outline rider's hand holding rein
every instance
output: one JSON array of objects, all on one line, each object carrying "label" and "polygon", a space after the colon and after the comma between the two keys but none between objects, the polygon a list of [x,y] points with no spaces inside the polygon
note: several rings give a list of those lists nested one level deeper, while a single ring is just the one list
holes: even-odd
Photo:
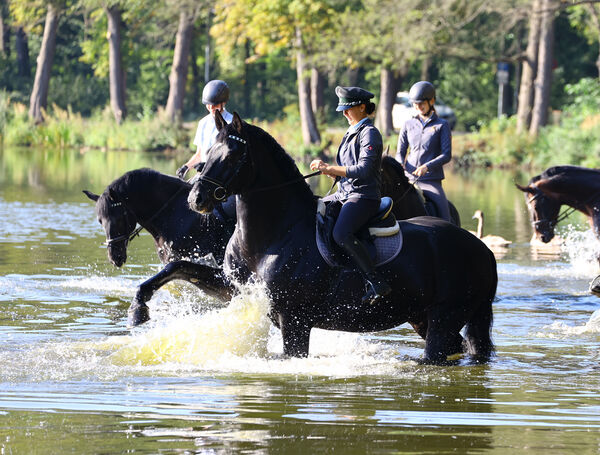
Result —
[{"label": "rider's hand holding rein", "polygon": [[346,166],[338,166],[330,165],[319,159],[315,159],[310,164],[310,169],[319,171],[323,174],[329,177],[334,178],[338,176],[342,177],[346,177]]}]

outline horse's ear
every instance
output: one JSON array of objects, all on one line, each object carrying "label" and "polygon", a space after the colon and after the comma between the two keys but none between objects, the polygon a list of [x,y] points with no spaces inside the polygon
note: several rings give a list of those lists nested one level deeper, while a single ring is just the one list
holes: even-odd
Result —
[{"label": "horse's ear", "polygon": [[227,123],[226,122],[223,118],[219,110],[216,110],[215,113],[215,123],[218,131],[220,131],[225,127]]},{"label": "horse's ear", "polygon": [[238,113],[234,111],[233,116],[232,124],[238,133],[241,133],[242,129],[242,124],[243,122]]},{"label": "horse's ear", "polygon": [[100,196],[91,192],[87,190],[82,190],[83,193],[90,199],[94,201],[96,201],[98,200]]},{"label": "horse's ear", "polygon": [[111,188],[109,188],[108,191],[109,198],[114,202],[118,202],[119,198],[118,199],[118,194]]},{"label": "horse's ear", "polygon": [[523,186],[517,183],[515,183],[515,186],[520,190],[524,192],[525,192],[533,194],[534,192],[534,190],[529,186]]}]

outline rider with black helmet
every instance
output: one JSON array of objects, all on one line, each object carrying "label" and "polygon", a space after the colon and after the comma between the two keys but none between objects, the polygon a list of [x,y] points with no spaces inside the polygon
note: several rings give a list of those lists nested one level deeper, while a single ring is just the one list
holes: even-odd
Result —
[{"label": "rider with black helmet", "polygon": [[206,160],[206,153],[214,143],[218,132],[216,126],[214,118],[216,110],[220,112],[226,122],[230,123],[233,117],[224,107],[229,98],[229,88],[226,82],[219,80],[211,80],[205,85],[202,95],[202,102],[210,113],[199,121],[194,140],[193,142],[197,147],[196,153],[182,166],[177,171],[177,175],[182,179],[190,168]]},{"label": "rider with black helmet", "polygon": [[[212,145],[215,143],[218,132],[215,121],[215,114],[218,110],[226,122],[230,123],[234,117],[225,109],[225,105],[229,98],[229,88],[226,82],[219,80],[211,80],[205,85],[202,95],[202,102],[210,113],[199,121],[195,137],[193,142],[197,147],[196,153],[182,166],[177,171],[177,176],[183,179],[190,167],[196,166],[206,161],[206,154]],[[231,196],[224,202],[215,208],[215,215],[223,219],[226,218],[235,218],[235,196]]]},{"label": "rider with black helmet", "polygon": [[437,211],[437,216],[449,221],[450,215],[447,199],[441,183],[444,178],[443,165],[451,161],[451,130],[447,121],[437,116],[434,105],[436,96],[434,87],[429,81],[421,81],[414,84],[409,91],[409,98],[418,114],[406,121],[400,131],[397,149],[396,159],[403,164],[407,177],[413,182],[418,181],[418,185],[429,199],[435,204]]}]

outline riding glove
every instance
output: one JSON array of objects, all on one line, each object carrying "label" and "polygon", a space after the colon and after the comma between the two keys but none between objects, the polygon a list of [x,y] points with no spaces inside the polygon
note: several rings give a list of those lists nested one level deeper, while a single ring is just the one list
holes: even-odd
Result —
[{"label": "riding glove", "polygon": [[180,179],[184,179],[185,175],[189,169],[187,165],[184,164],[184,165],[179,168],[176,173],[176,174]]}]

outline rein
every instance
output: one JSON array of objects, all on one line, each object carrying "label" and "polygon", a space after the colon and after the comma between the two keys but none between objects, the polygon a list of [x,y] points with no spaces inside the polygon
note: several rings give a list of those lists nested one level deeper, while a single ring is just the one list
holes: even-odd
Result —
[{"label": "rein", "polygon": [[284,187],[297,183],[314,176],[320,175],[322,171],[316,171],[311,173],[303,175],[302,176],[286,182],[279,184],[256,189],[246,192],[249,194],[259,192],[276,189]]},{"label": "rein", "polygon": [[[118,236],[111,239],[107,239],[104,245],[109,246],[117,242],[125,240],[128,242],[132,241],[144,228],[139,222],[140,225],[135,228],[131,233]],[[156,218],[179,194],[185,187],[182,186],[163,204],[159,210],[155,212],[152,216],[143,222],[144,224],[149,222]],[[133,212],[121,201],[111,205],[116,206],[123,205],[129,212]]]},{"label": "rein", "polygon": [[[237,174],[239,170],[244,163],[242,159],[240,162],[228,182],[222,183],[215,179],[205,176],[199,176],[197,181],[202,183],[205,182],[210,184],[216,188],[213,191],[213,198],[218,201],[224,201],[230,193],[227,186],[230,182]],[[272,190],[288,186],[302,181],[308,178],[321,174],[320,170],[315,172],[310,173],[286,182],[261,188],[254,189],[245,193],[248,194]],[[238,136],[232,135],[228,135],[229,138],[248,146],[248,144],[246,140]],[[248,155],[247,150],[244,156]]]}]

